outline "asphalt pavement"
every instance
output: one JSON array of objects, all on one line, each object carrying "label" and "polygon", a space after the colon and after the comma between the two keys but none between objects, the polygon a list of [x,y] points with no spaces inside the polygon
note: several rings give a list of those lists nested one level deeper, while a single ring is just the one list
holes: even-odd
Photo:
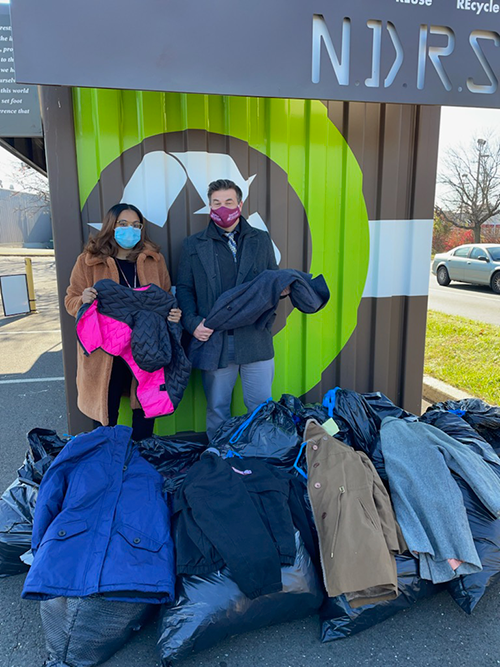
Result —
[{"label": "asphalt pavement", "polygon": [[[364,665],[386,667],[409,665],[413,667],[487,667],[500,665],[500,632],[497,625],[500,614],[500,583],[490,588],[471,616],[467,616],[444,591],[353,637],[326,644],[319,642],[319,621],[317,616],[271,627],[237,636],[186,660],[182,664],[186,667],[307,667],[315,666],[356,667]],[[11,318],[0,317],[0,408],[2,416],[0,434],[0,490],[6,488],[15,478],[26,448],[26,432],[36,426],[56,429],[60,434],[66,431],[65,403],[58,317],[53,257],[38,257],[33,260],[38,314]],[[0,667],[41,667],[45,657],[44,642],[37,603],[20,600],[24,575],[0,579]],[[104,667],[154,667],[159,665],[156,649],[156,627],[154,621],[137,633],[131,641],[106,663]],[[23,259],[0,256],[0,275],[23,271]]]},{"label": "asphalt pavement", "polygon": [[493,293],[489,287],[456,282],[452,281],[449,286],[445,287],[438,284],[436,278],[431,271],[430,276],[428,309],[451,315],[457,315],[489,324],[500,325],[500,295]]}]

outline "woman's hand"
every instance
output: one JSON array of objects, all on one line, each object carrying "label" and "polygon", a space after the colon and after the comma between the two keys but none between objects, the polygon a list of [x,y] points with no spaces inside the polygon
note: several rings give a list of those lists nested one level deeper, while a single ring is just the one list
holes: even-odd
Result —
[{"label": "woman's hand", "polygon": [[169,313],[168,317],[168,321],[172,322],[177,323],[180,321],[182,315],[182,311],[178,308],[172,308]]},{"label": "woman's hand", "polygon": [[91,304],[96,299],[97,295],[97,290],[93,287],[88,287],[83,291],[82,296],[82,302],[85,304]]}]

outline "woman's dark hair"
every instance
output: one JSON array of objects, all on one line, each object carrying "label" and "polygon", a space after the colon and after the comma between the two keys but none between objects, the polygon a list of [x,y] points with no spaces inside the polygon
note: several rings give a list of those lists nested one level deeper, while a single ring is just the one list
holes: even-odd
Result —
[{"label": "woman's dark hair", "polygon": [[131,204],[121,203],[111,207],[104,217],[101,230],[94,236],[90,237],[84,249],[84,251],[92,255],[101,255],[115,257],[119,251],[119,247],[114,238],[114,231],[117,220],[123,211],[130,210],[136,213],[142,225],[141,236],[141,240],[130,252],[127,259],[131,261],[136,261],[138,256],[143,250],[146,243],[153,250],[159,252],[160,248],[147,237],[144,217],[138,208]]}]

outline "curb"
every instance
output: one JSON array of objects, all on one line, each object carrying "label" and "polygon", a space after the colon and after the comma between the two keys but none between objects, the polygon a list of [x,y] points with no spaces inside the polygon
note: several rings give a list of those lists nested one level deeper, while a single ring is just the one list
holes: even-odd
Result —
[{"label": "curb", "polygon": [[430,376],[424,376],[422,394],[423,399],[431,404],[451,400],[458,401],[467,398],[471,398],[471,395],[466,393]]},{"label": "curb", "polygon": [[47,256],[54,257],[54,249],[32,248],[20,248],[0,247],[0,256],[17,256],[24,257]]}]

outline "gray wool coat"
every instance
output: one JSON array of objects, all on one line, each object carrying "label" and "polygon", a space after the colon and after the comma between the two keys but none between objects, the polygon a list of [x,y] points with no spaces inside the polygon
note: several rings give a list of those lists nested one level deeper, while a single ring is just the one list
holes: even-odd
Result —
[{"label": "gray wool coat", "polygon": [[[183,243],[177,276],[176,297],[182,312],[182,324],[191,335],[200,322],[207,316],[222,293],[221,279],[215,244],[225,242],[210,235],[208,227],[201,232],[186,238]],[[236,285],[251,281],[262,271],[278,269],[270,236],[267,232],[254,228],[241,216],[239,245],[241,249]],[[255,325],[248,325],[234,330],[235,356],[235,364],[246,364],[273,358],[274,353],[271,329],[274,316],[263,330],[258,330]],[[227,335],[224,331],[224,341],[218,368],[228,367]]]},{"label": "gray wool coat", "polygon": [[[393,503],[397,519],[410,550],[419,557],[421,577],[439,584],[464,574],[480,571],[482,566],[474,544],[461,492],[451,473],[456,473],[471,487],[485,507],[496,516],[500,516],[500,458],[492,451],[485,448],[482,454],[448,435],[439,429],[427,424],[386,417],[381,426],[381,445]],[[454,571],[447,559],[456,559],[464,562]]]}]

